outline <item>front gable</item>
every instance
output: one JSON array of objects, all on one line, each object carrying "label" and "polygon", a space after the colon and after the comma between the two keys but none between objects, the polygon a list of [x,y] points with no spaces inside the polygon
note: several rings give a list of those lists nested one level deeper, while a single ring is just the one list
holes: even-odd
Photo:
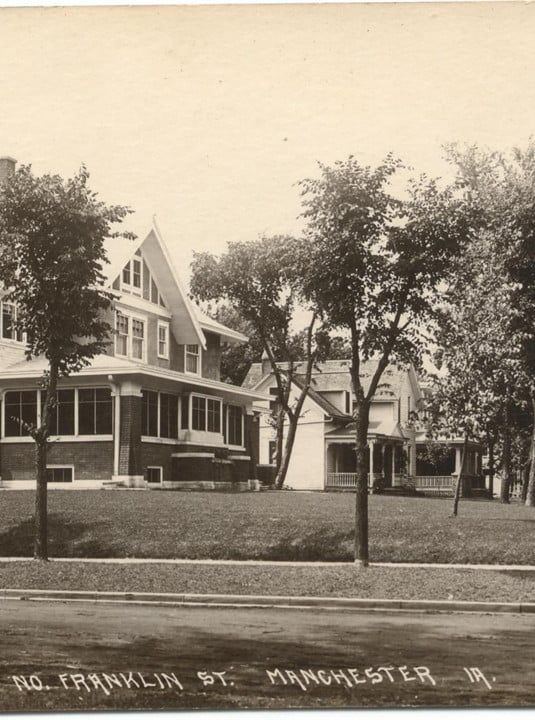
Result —
[{"label": "front gable", "polygon": [[136,308],[169,317],[171,331],[177,344],[182,345],[198,345],[206,349],[206,338],[196,316],[195,312],[175,271],[168,252],[155,223],[144,239],[138,238],[134,241],[117,240],[110,244],[108,251],[109,265],[105,269],[110,288],[117,294],[117,301]]}]

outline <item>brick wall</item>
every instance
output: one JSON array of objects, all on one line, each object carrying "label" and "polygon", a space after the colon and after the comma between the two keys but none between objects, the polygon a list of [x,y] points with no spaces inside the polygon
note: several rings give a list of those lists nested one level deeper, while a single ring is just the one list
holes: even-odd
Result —
[{"label": "brick wall", "polygon": [[119,475],[142,475],[142,468],[141,429],[141,416],[142,398],[137,396],[123,396],[121,399],[121,411],[119,461]]},{"label": "brick wall", "polygon": [[[47,463],[53,465],[74,465],[75,480],[109,480],[113,472],[113,442],[59,442],[51,444],[48,453]],[[18,480],[35,480],[34,458],[35,454],[35,445],[31,443],[6,443],[1,446],[0,474],[3,481]]]},{"label": "brick wall", "polygon": [[151,443],[143,442],[141,446],[142,460],[142,469],[144,476],[146,473],[146,467],[151,466],[162,467],[163,473],[163,481],[165,482],[173,480],[172,473],[172,453],[176,451],[176,446],[169,444]]}]

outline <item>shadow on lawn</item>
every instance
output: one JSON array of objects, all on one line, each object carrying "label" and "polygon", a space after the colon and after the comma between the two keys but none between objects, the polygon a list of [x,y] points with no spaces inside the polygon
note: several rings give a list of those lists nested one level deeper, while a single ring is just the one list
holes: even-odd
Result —
[{"label": "shadow on lawn", "polygon": [[262,559],[294,561],[349,561],[353,559],[353,531],[335,532],[324,527],[320,527],[305,534],[297,535],[293,533],[279,539],[276,544],[266,547],[261,554]]},{"label": "shadow on lawn", "polygon": [[[113,557],[116,552],[111,546],[107,546],[92,536],[98,535],[98,526],[105,523],[98,523],[66,522],[62,515],[50,514],[48,518],[48,533],[49,555],[53,557]],[[34,525],[33,517],[19,523],[0,534],[0,557],[16,556],[23,557],[33,557]]]}]

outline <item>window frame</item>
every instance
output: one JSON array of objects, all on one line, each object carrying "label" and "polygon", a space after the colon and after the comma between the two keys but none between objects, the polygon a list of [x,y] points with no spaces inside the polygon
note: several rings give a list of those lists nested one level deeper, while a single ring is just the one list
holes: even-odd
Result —
[{"label": "window frame", "polygon": [[[142,393],[154,393],[157,397],[157,401],[156,405],[157,411],[157,435],[149,435],[145,433],[145,428],[142,423],[141,433],[142,441],[150,442],[155,441],[173,444],[178,442],[181,428],[181,412],[182,396],[174,393],[150,389],[151,388],[142,388]],[[161,396],[163,395],[174,397],[177,399],[176,427],[177,433],[176,437],[161,436],[161,415],[162,409]],[[144,403],[144,394],[142,398],[142,403]]]},{"label": "window frame", "polygon": [[[190,343],[184,345],[184,370],[185,374],[197,376],[201,376],[202,370],[202,357],[201,346],[197,343]],[[188,355],[194,356],[197,360],[197,371],[192,371],[187,369],[187,363]],[[196,346],[198,351],[195,355],[186,348],[190,347]]]},{"label": "window frame", "polygon": [[163,466],[159,465],[161,466],[149,465],[151,466],[146,466],[146,471],[153,470],[158,470],[159,472],[159,481],[156,483],[149,483],[148,476],[148,471],[147,473],[147,477],[146,482],[148,486],[153,485],[162,485],[163,483],[163,479],[164,475],[163,470]]},{"label": "window frame", "polygon": [[[170,327],[169,323],[158,319],[157,324],[157,358],[162,359],[169,360],[170,352]],[[160,330],[164,330],[165,334],[165,349],[163,353],[160,352],[160,342],[162,342],[160,339]]]},{"label": "window frame", "polygon": [[[193,392],[188,394],[188,419],[189,429],[193,432],[205,432],[214,435],[223,435],[223,398],[219,396],[209,395]],[[220,430],[217,432],[208,430],[208,400],[214,401],[219,403]],[[204,419],[205,417],[204,429],[194,428],[193,425],[193,398],[196,397],[204,400]]]},{"label": "window frame", "polygon": [[75,468],[74,464],[46,464],[46,471],[51,470],[62,470],[69,469],[71,472],[71,481],[61,481],[47,480],[48,483],[53,483],[55,482],[62,485],[74,484],[75,480]]},{"label": "window frame", "polygon": [[[121,291],[125,291],[133,295],[142,297],[143,291],[143,259],[141,255],[136,255],[128,260],[121,270],[120,277],[120,283]],[[140,270],[139,274],[140,280],[140,284],[139,288],[134,285],[134,262],[140,262]],[[123,275],[126,269],[129,276],[129,282],[125,282]]]},{"label": "window frame", "polygon": [[[147,363],[148,327],[148,316],[130,311],[130,309],[115,306],[114,346],[114,355],[118,357],[126,358],[135,362]],[[128,320],[127,351],[126,355],[117,352],[117,340],[119,336],[118,329],[118,316],[120,315]],[[134,337],[133,332],[133,319],[143,324],[142,354],[141,358],[134,357],[132,350]]]},{"label": "window frame", "polygon": [[[13,330],[12,329],[10,337],[4,337],[4,306],[11,306],[14,310],[14,320],[17,321],[18,313],[18,307],[16,303],[0,299],[0,342],[21,345],[25,345],[27,341],[27,337],[26,332]],[[17,338],[17,334],[20,334],[20,339]]]},{"label": "window frame", "polygon": [[[245,447],[244,443],[245,439],[244,435],[245,433],[244,420],[245,414],[243,406],[238,405],[231,403],[227,403],[226,426],[226,431],[227,445],[232,448],[239,448],[241,449]],[[241,444],[236,445],[236,444],[230,442],[229,427],[229,409],[232,407],[241,409]]]},{"label": "window frame", "polygon": [[[114,434],[115,404],[110,386],[104,385],[81,386],[61,387],[57,390],[74,390],[74,435],[60,435],[50,434],[50,441],[74,442],[81,441],[113,441]],[[79,390],[106,390],[110,392],[111,415],[111,433],[79,434]],[[7,387],[1,394],[0,431],[0,440],[7,443],[28,442],[34,442],[30,435],[6,435],[6,408],[5,395],[10,392],[36,392],[37,396],[36,407],[37,414],[36,423],[38,428],[41,420],[41,412],[44,399],[42,390],[30,387],[8,389]]]}]

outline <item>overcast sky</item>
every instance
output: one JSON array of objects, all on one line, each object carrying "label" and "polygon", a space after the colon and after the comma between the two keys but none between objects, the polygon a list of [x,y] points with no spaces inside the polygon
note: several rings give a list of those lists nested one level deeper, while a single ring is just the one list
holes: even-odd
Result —
[{"label": "overcast sky", "polygon": [[36,172],[74,173],[82,162],[90,169],[93,186],[106,201],[128,204],[135,210],[140,233],[155,213],[185,281],[192,249],[223,250],[227,241],[252,239],[261,233],[295,232],[299,207],[296,181],[315,172],[318,159],[327,163],[352,153],[371,164],[391,150],[419,169],[434,174],[445,174],[440,145],[449,141],[477,142],[499,148],[525,143],[533,132],[535,120],[535,6],[508,4],[274,6],[30,9],[0,10],[0,155],[10,154],[22,162],[31,162]]}]

